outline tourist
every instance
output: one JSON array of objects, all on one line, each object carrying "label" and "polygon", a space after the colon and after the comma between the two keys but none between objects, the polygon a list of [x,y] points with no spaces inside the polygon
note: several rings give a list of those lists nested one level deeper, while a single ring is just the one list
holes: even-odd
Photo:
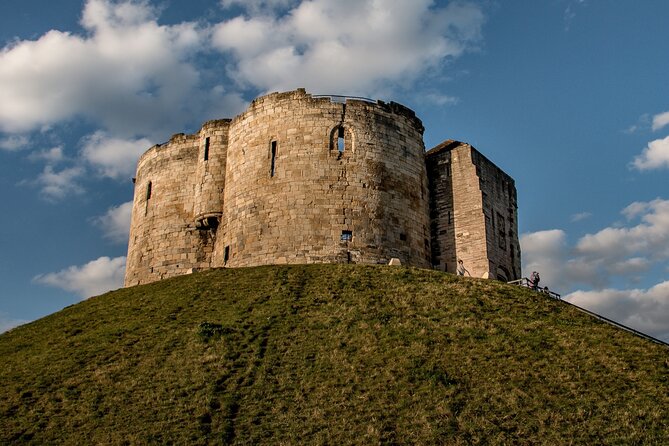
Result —
[{"label": "tourist", "polygon": [[533,271],[531,276],[530,277],[529,282],[530,288],[536,291],[538,288],[540,280],[540,276],[538,272],[534,271]]},{"label": "tourist", "polygon": [[459,259],[461,260],[458,260],[458,264],[456,272],[458,276],[463,276],[466,274],[465,273],[471,277],[471,275],[468,270],[464,267],[463,260]]}]

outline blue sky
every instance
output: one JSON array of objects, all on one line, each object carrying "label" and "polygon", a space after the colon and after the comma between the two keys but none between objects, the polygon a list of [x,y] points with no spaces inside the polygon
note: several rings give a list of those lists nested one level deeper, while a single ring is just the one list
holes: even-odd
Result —
[{"label": "blue sky", "polygon": [[516,179],[524,273],[539,270],[544,283],[571,301],[669,341],[669,105],[669,2],[662,0],[571,0],[450,2],[422,0],[187,0],[135,1],[87,0],[5,0],[0,5],[0,191],[4,218],[0,222],[0,331],[43,316],[87,297],[122,286],[134,167],[137,157],[152,144],[167,141],[172,133],[196,131],[206,119],[235,116],[258,94],[306,87],[310,93],[356,95],[400,102],[414,109],[425,125],[428,149],[447,138],[469,142]]}]

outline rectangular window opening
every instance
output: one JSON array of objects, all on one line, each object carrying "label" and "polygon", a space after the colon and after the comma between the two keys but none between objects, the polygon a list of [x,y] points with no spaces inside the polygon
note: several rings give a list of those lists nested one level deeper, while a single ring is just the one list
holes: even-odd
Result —
[{"label": "rectangular window opening", "polygon": [[344,128],[339,126],[338,133],[337,145],[339,153],[343,153],[345,151],[345,147]]},{"label": "rectangular window opening", "polygon": [[230,252],[229,246],[225,246],[224,251],[224,263],[227,263],[229,259],[229,250]]},{"label": "rectangular window opening", "polygon": [[205,139],[204,152],[204,161],[207,161],[209,158],[210,138],[211,137],[206,137]]},{"label": "rectangular window opening", "polygon": [[497,213],[497,220],[499,228],[498,229],[499,242],[498,244],[501,249],[506,250],[506,234],[505,221],[503,217],[500,213]]},{"label": "rectangular window opening", "polygon": [[152,192],[152,182],[149,182],[147,186],[146,195],[146,200],[148,200],[151,198]]},{"label": "rectangular window opening", "polygon": [[400,233],[400,236],[399,237],[401,241],[406,241],[407,239],[407,237],[405,233]]},{"label": "rectangular window opening", "polygon": [[342,230],[341,236],[340,239],[342,241],[351,241],[352,239],[352,231],[348,230]]},{"label": "rectangular window opening", "polygon": [[275,165],[277,149],[277,142],[272,140],[271,145],[271,158],[270,175],[272,178],[275,174]]}]

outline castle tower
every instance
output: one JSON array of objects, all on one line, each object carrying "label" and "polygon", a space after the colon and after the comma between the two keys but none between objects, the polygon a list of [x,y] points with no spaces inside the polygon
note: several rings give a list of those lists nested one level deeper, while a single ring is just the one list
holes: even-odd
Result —
[{"label": "castle tower", "polygon": [[461,259],[472,276],[510,281],[521,277],[520,252],[517,229],[517,200],[514,180],[468,144],[448,139],[426,153],[426,163],[430,180],[431,202],[432,254],[434,266],[444,271],[456,273],[457,260]]},{"label": "castle tower", "polygon": [[413,111],[399,104],[334,96],[313,96],[300,89],[291,92],[270,94],[253,100],[246,111],[232,119],[209,121],[194,135],[175,134],[168,142],[150,148],[138,161],[125,279],[126,286],[146,283],[204,268],[294,263],[386,263],[392,258],[399,258],[404,265],[431,267],[454,273],[457,259],[462,259],[473,276],[510,280],[520,276],[520,253],[518,244],[516,193],[513,180],[469,145],[453,141],[444,142],[425,154],[422,135],[424,127]]},{"label": "castle tower", "polygon": [[193,181],[196,172],[199,136],[195,135],[176,134],[165,144],[153,146],[140,157],[137,168],[125,281],[126,286],[149,282],[172,276],[186,273],[190,268],[207,266],[211,263],[204,252],[207,248],[211,253],[212,244],[208,233],[197,230],[193,217]]},{"label": "castle tower", "polygon": [[272,94],[256,99],[247,110],[231,122],[228,150],[224,207],[225,237],[217,242],[215,256],[217,265],[236,266],[282,263],[346,262],[363,263],[387,263],[390,258],[399,257],[403,263],[428,267],[430,262],[427,184],[421,123],[410,110],[400,106],[353,99],[333,101],[331,97],[313,97],[301,89],[293,92]]},{"label": "castle tower", "polygon": [[204,124],[199,133],[199,147],[194,188],[194,206],[193,211],[195,224],[197,228],[216,231],[220,223],[223,212],[223,202],[229,126],[230,120],[222,120],[210,121]]}]

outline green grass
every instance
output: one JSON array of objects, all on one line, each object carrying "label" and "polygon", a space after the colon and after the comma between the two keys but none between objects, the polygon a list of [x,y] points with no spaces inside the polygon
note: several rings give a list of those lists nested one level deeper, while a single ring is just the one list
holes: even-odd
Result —
[{"label": "green grass", "polygon": [[563,304],[536,293],[490,281],[462,278],[427,270],[390,267],[335,265],[311,265],[215,270],[107,293],[0,335],[0,444],[266,444],[270,445],[333,444],[662,444],[669,436],[669,350],[595,320]]}]

